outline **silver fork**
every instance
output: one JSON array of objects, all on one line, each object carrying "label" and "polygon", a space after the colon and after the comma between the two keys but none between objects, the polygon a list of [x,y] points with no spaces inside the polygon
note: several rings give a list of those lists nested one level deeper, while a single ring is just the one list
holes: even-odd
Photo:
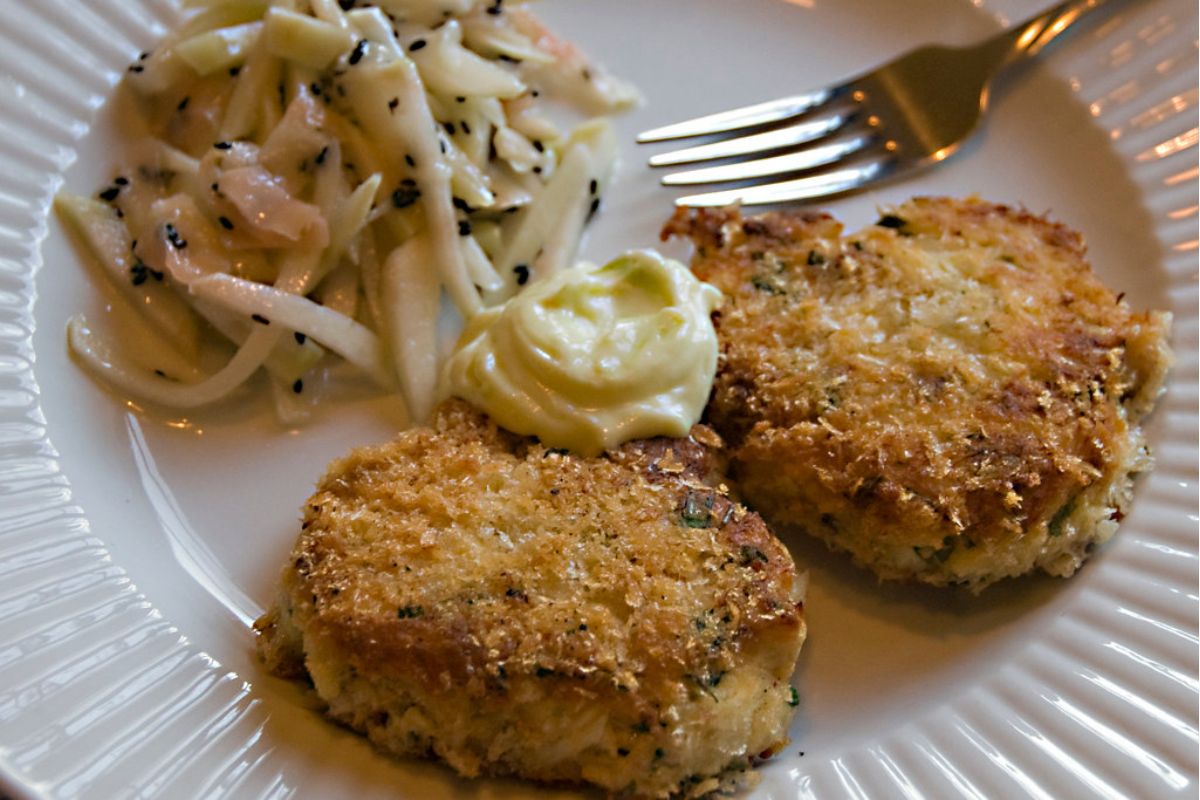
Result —
[{"label": "silver fork", "polygon": [[1035,55],[1091,11],[1105,4],[1105,0],[1066,0],[1009,29],[969,47],[926,46],[913,50],[882,66],[839,85],[656,128],[639,134],[639,143],[715,135],[756,128],[763,130],[650,157],[650,166],[663,167],[734,158],[747,160],[666,175],[662,183],[675,186],[747,181],[793,175],[780,181],[681,197],[675,203],[681,206],[759,205],[808,200],[841,194],[940,162],[955,152],[977,125],[987,107],[989,84],[997,72],[1019,59]]}]

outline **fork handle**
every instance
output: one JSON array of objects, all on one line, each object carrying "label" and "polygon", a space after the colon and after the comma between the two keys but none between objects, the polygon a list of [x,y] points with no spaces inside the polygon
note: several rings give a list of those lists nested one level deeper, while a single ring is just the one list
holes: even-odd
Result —
[{"label": "fork handle", "polygon": [[1105,5],[1107,0],[1067,0],[1044,10],[996,35],[987,43],[1001,65],[1009,63],[1023,57],[1031,57],[1036,55],[1049,44],[1060,37],[1093,11]]}]

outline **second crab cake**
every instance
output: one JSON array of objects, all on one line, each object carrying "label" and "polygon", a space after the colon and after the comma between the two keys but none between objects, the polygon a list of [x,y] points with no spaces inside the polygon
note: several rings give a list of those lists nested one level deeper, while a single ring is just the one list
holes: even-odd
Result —
[{"label": "second crab cake", "polygon": [[737,210],[679,211],[662,235],[689,237],[695,244],[694,272],[726,293],[728,301],[716,318],[722,357],[707,417],[733,449],[735,475],[748,502],[773,523],[802,527],[886,578],[983,587],[1002,578],[1037,570],[1064,577],[1075,572],[1095,545],[1111,537],[1131,500],[1131,475],[1151,465],[1139,423],[1158,397],[1171,359],[1166,344],[1169,314],[1134,311],[1096,278],[1086,262],[1080,234],[1024,211],[980,201],[928,198],[911,201],[885,214],[875,225],[847,237],[833,217],[800,211],[743,218]]},{"label": "second crab cake", "polygon": [[689,438],[636,441],[596,458],[575,457],[501,430],[463,402],[442,405],[431,427],[409,430],[387,445],[357,450],[332,465],[305,509],[303,528],[285,572],[277,606],[257,623],[263,660],[278,674],[310,677],[331,715],[395,754],[440,757],[464,775],[509,774],[544,781],[586,782],[631,796],[656,797],[712,790],[726,769],[746,766],[782,746],[798,697],[788,682],[805,635],[801,580],[787,551],[757,516],[731,501],[721,480],[720,439],[699,425]]}]

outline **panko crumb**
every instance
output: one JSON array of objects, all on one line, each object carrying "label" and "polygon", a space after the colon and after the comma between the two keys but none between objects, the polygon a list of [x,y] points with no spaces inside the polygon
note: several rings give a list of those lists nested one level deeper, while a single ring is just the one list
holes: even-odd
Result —
[{"label": "panko crumb", "polygon": [[849,235],[827,214],[795,210],[745,218],[736,210],[679,210],[662,235],[688,237],[695,243],[694,271],[729,297],[716,319],[721,346],[719,370],[706,418],[733,447],[733,471],[749,504],[776,525],[802,528],[884,577],[982,589],[997,580],[1038,570],[1057,576],[1073,575],[1095,547],[1112,536],[1131,502],[1132,476],[1152,466],[1140,425],[1162,390],[1171,359],[1167,343],[1170,315],[1136,311],[1092,274],[1079,233],[1023,210],[973,199],[919,198],[884,212],[876,224]]},{"label": "panko crumb", "polygon": [[805,636],[803,581],[787,551],[759,518],[731,498],[716,434],[698,425],[690,438],[636,441],[596,458],[581,458],[502,431],[464,403],[453,400],[439,408],[432,426],[405,431],[390,444],[360,449],[333,463],[305,507],[302,530],[282,579],[278,603],[256,624],[261,659],[277,675],[309,677],[331,715],[394,755],[440,758],[464,776],[511,775],[552,783],[589,783],[624,797],[698,796],[750,779],[745,771],[783,746],[798,697],[788,682]]}]

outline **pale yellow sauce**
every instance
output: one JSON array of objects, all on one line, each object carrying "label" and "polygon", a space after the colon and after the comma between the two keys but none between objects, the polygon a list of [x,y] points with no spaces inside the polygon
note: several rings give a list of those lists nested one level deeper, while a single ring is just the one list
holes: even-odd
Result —
[{"label": "pale yellow sauce", "polygon": [[564,271],[531,286],[501,307],[485,311],[471,320],[446,368],[445,377],[449,392],[482,408],[501,426],[518,433],[537,436],[545,445],[591,456],[631,440],[655,436],[684,436],[701,416],[715,375],[718,347],[710,313],[722,302],[719,290],[696,279],[686,267],[651,251],[633,251],[601,267],[587,265]]}]

